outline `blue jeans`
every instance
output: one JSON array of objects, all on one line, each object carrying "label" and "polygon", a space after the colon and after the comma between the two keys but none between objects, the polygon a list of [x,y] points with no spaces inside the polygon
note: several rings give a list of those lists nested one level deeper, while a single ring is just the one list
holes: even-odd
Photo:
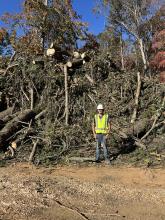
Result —
[{"label": "blue jeans", "polygon": [[100,157],[100,149],[101,145],[103,147],[104,155],[105,160],[109,160],[108,157],[108,151],[106,145],[106,138],[105,136],[107,135],[103,134],[96,134],[96,161],[99,161]]}]

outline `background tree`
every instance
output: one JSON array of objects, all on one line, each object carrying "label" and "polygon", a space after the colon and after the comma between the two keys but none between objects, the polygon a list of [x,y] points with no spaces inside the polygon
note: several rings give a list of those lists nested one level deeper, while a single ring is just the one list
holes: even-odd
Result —
[{"label": "background tree", "polygon": [[115,28],[119,30],[123,28],[126,34],[131,35],[132,39],[138,44],[141,55],[142,60],[144,69],[146,69],[148,65],[147,46],[148,37],[151,37],[150,32],[151,34],[151,29],[147,29],[143,26],[149,27],[147,25],[150,19],[156,12],[161,2],[159,1],[158,0],[159,4],[156,4],[156,2],[150,1],[140,0],[142,1],[132,0],[123,1],[121,0],[117,1],[113,0],[105,0],[101,3],[105,6],[109,8],[108,23],[115,26]]},{"label": "background tree", "polygon": [[47,1],[47,6],[45,1],[41,0],[36,1],[32,0],[26,0],[23,5],[23,9],[20,14],[12,15],[7,14],[3,16],[3,20],[7,23],[10,23],[10,27],[15,30],[19,27],[23,32],[21,38],[21,42],[18,36],[15,44],[25,52],[27,47],[27,53],[28,55],[31,49],[31,54],[41,53],[44,49],[49,47],[53,41],[55,46],[62,47],[66,49],[69,48],[75,48],[77,45],[77,39],[82,36],[82,28],[84,25],[79,19],[78,15],[74,11],[72,7],[71,1]]},{"label": "background tree", "polygon": [[153,28],[153,36],[151,48],[151,52],[150,59],[151,59],[150,64],[152,68],[158,72],[160,72],[161,70],[160,77],[160,81],[163,82],[165,81],[165,6],[164,4],[157,12],[151,19],[151,21]]},{"label": "background tree", "polygon": [[102,50],[103,54],[109,54],[109,55],[114,62],[120,67],[124,70],[125,69],[124,60],[124,42],[122,36],[122,32],[114,29],[113,27],[106,27],[106,30],[100,34],[99,33],[98,37],[100,44],[100,50]]},{"label": "background tree", "polygon": [[12,48],[10,46],[11,42],[10,41],[10,35],[7,31],[6,29],[2,28],[0,30],[0,55],[11,55],[12,51]]},{"label": "background tree", "polygon": [[155,68],[154,69],[161,71],[160,76],[160,80],[161,82],[165,82],[165,29],[164,29],[160,31],[155,33],[152,44],[152,48],[155,53],[154,57],[153,58],[150,63],[151,66]]}]

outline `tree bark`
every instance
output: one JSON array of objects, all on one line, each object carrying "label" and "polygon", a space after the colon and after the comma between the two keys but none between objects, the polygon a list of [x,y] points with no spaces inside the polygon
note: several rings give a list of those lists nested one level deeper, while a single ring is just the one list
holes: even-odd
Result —
[{"label": "tree bark", "polygon": [[147,60],[145,54],[143,41],[142,40],[137,34],[126,25],[123,21],[117,20],[115,21],[117,22],[123,26],[131,35],[135,37],[138,42],[141,53],[142,59],[143,61],[143,65],[145,70],[147,69],[147,63],[148,65]]},{"label": "tree bark", "polygon": [[1,112],[0,113],[0,119],[2,120],[7,116],[12,114],[14,107],[11,107]]},{"label": "tree bark", "polygon": [[148,69],[147,68],[147,60],[145,54],[144,47],[142,39],[138,39],[139,46],[141,53],[142,58],[144,67],[144,70]]},{"label": "tree bark", "polygon": [[69,106],[68,91],[68,77],[67,66],[65,63],[64,67],[64,71],[65,81],[65,121],[66,125],[68,125],[69,115]]},{"label": "tree bark", "polygon": [[93,157],[71,157],[70,156],[69,161],[74,162],[96,162],[96,159]]},{"label": "tree bark", "polygon": [[13,134],[14,134],[19,130],[22,128],[22,122],[27,122],[31,120],[32,119],[34,119],[35,115],[36,114],[32,111],[30,110],[26,110],[22,113],[21,113],[8,123],[5,126],[0,132],[0,148],[4,147],[7,143],[8,145],[9,140]]},{"label": "tree bark", "polygon": [[123,46],[122,35],[120,38],[120,48],[121,60],[122,70],[124,70],[125,69],[124,62],[123,50]]},{"label": "tree bark", "polygon": [[85,76],[91,84],[94,84],[95,83],[93,79],[87,74],[85,74]]},{"label": "tree bark", "polygon": [[138,106],[140,93],[141,87],[141,79],[139,71],[137,74],[137,81],[138,81],[137,85],[137,89],[135,97],[135,106],[131,120],[132,125],[135,121],[137,116],[137,114]]},{"label": "tree bark", "polygon": [[33,160],[33,158],[35,154],[38,142],[39,142],[39,139],[38,139],[34,142],[33,147],[31,153],[29,157],[29,162],[32,162]]},{"label": "tree bark", "polygon": [[30,105],[30,109],[33,110],[34,106],[34,91],[32,87],[30,89],[30,94],[31,100]]}]

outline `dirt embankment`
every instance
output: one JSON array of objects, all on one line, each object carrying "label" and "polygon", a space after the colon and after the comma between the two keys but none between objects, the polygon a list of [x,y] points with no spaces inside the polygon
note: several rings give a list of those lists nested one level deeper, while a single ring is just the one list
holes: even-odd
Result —
[{"label": "dirt embankment", "polygon": [[38,168],[25,164],[17,164],[6,167],[0,168],[0,219],[7,220],[23,220],[27,219],[34,220],[79,220],[83,219],[94,220],[120,219],[137,220],[160,220],[165,219],[165,170],[161,169],[151,169],[120,167],[111,167],[100,165],[93,165],[86,167],[70,166],[66,166],[50,168]]}]

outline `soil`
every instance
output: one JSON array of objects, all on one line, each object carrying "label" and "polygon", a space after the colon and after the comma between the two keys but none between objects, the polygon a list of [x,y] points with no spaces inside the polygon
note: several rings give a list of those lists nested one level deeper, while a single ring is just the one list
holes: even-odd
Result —
[{"label": "soil", "polygon": [[139,220],[161,220],[165,219],[165,169],[160,169],[143,168],[121,167],[101,164],[79,165],[58,166],[46,168],[38,167],[24,163],[17,163],[0,168],[0,219],[5,220],[67,220],[114,220],[118,219]]}]

